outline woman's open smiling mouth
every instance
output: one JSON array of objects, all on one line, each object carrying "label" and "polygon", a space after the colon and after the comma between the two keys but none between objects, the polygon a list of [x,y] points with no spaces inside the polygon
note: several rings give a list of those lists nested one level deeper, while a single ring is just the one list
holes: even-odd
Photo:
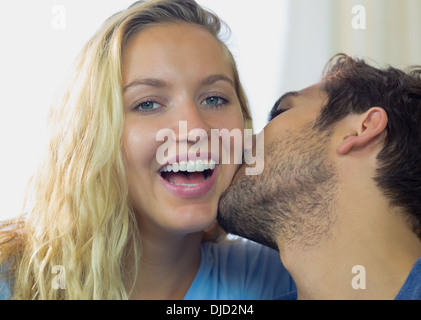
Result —
[{"label": "woman's open smiling mouth", "polygon": [[213,158],[209,157],[204,159],[198,159],[178,162],[177,160],[169,164],[163,165],[158,172],[159,179],[166,189],[173,194],[179,197],[186,198],[203,196],[209,192],[212,188],[216,179],[219,167]]}]

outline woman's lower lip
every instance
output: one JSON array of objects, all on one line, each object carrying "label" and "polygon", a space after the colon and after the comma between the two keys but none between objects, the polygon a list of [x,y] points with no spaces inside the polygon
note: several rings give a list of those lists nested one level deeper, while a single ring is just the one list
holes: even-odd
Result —
[{"label": "woman's lower lip", "polygon": [[158,172],[158,178],[166,189],[171,193],[181,198],[194,198],[202,196],[207,194],[211,190],[215,183],[219,169],[219,166],[216,166],[211,175],[208,179],[201,183],[195,185],[191,185],[173,184],[165,180]]}]

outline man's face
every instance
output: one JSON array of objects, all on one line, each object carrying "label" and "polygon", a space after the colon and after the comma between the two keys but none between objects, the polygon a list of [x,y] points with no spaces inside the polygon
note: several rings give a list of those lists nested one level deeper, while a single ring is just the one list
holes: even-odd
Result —
[{"label": "man's face", "polygon": [[333,203],[335,186],[335,176],[333,167],[330,161],[330,133],[321,133],[313,128],[314,123],[327,100],[327,96],[318,84],[300,91],[286,94],[275,105],[270,115],[271,120],[264,130],[264,154],[265,164],[263,174],[255,176],[245,176],[245,165],[239,169],[230,188],[220,198],[218,219],[222,227],[231,233],[236,234],[275,248],[281,245],[294,242],[307,246],[314,244],[325,234],[333,220],[331,207]]}]

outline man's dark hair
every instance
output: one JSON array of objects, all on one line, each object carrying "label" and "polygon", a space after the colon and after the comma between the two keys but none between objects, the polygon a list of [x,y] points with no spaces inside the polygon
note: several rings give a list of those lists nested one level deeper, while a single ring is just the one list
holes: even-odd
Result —
[{"label": "man's dark hair", "polygon": [[401,70],[391,67],[380,69],[369,65],[363,60],[353,59],[343,54],[339,54],[332,58],[326,66],[322,82],[329,98],[316,122],[315,128],[325,131],[350,114],[361,114],[373,107],[382,107],[386,112],[388,117],[387,132],[383,143],[383,147],[377,157],[378,163],[377,174],[374,178],[378,186],[389,199],[391,205],[403,208],[408,215],[409,220],[415,233],[421,239],[421,66],[411,67],[407,73]]}]

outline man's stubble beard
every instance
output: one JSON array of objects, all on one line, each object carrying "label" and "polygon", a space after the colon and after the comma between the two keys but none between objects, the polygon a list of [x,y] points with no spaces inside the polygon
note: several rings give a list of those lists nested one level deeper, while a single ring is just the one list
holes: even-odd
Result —
[{"label": "man's stubble beard", "polygon": [[244,237],[267,246],[277,249],[279,244],[295,244],[307,248],[317,244],[324,237],[329,236],[329,231],[335,220],[334,210],[337,184],[334,165],[327,160],[327,147],[330,141],[330,132],[323,133],[313,130],[310,124],[298,133],[292,131],[285,134],[285,138],[280,138],[270,144],[265,153],[265,166],[262,174],[256,176],[244,175],[235,180],[232,186],[222,194],[219,204],[218,222],[227,232]]}]

